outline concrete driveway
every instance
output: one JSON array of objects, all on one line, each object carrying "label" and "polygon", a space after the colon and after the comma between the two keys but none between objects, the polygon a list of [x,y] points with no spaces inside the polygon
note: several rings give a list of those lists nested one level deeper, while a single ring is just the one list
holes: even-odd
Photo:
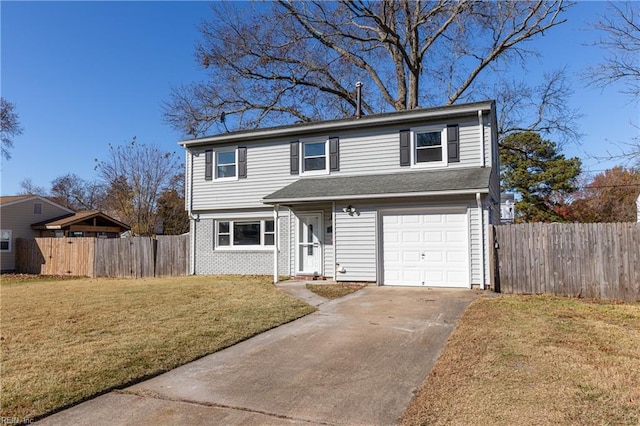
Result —
[{"label": "concrete driveway", "polygon": [[439,290],[423,288],[398,288],[369,286],[347,297],[327,302],[307,294],[300,283],[287,283],[282,289],[320,306],[315,313],[131,387],[106,394],[46,418],[38,423],[45,425],[73,424],[78,425],[162,425],[166,424],[243,425],[317,424],[322,425],[390,425],[396,423],[439,356],[449,335],[468,304],[478,296],[472,290]]}]

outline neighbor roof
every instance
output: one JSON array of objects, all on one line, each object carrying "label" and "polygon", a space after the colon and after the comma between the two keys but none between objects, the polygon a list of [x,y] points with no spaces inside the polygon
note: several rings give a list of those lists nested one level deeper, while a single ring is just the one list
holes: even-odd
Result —
[{"label": "neighbor roof", "polygon": [[0,196],[0,207],[4,207],[32,200],[38,200],[49,204],[61,209],[68,211],[69,213],[73,213],[73,210],[65,207],[64,206],[44,197],[38,195],[30,194],[24,194],[26,195],[8,196]]},{"label": "neighbor roof", "polygon": [[238,131],[178,142],[182,146],[186,147],[255,140],[262,140],[274,137],[299,137],[310,134],[325,132],[332,132],[370,127],[381,126],[390,124],[399,125],[413,122],[417,120],[449,118],[464,116],[482,111],[491,111],[495,106],[494,100],[429,108],[422,108],[371,115],[364,115],[359,118],[351,117],[335,120],[300,123],[282,126]]},{"label": "neighbor roof", "polygon": [[124,229],[129,230],[129,226],[99,211],[86,211],[60,217],[41,222],[31,225],[33,229],[60,229],[96,217],[98,217],[105,221],[111,222],[116,225]]},{"label": "neighbor roof", "polygon": [[482,168],[478,167],[442,170],[412,171],[402,173],[336,177],[302,178],[267,196],[262,201],[267,204],[281,204],[323,201],[399,197],[406,197],[479,193],[487,193],[491,168]]}]

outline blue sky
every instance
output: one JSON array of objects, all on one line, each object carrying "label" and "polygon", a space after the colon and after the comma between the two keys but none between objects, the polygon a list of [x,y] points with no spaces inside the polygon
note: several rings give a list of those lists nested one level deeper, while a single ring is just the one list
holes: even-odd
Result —
[{"label": "blue sky", "polygon": [[[26,178],[47,189],[54,178],[71,172],[89,180],[95,179],[94,158],[106,159],[109,143],[116,145],[129,141],[136,135],[138,141],[182,154],[177,143],[182,136],[162,122],[161,103],[169,97],[171,87],[204,78],[204,74],[194,61],[194,46],[198,39],[197,24],[212,16],[207,2],[17,2],[3,0],[0,4],[1,68],[0,93],[17,107],[24,133],[14,139],[13,159],[1,163],[1,195],[11,195],[20,191],[20,182]],[[589,45],[598,35],[587,28],[606,8],[604,2],[582,2],[570,9],[567,23],[556,28],[531,45],[541,52],[540,59],[532,59],[526,72],[527,78],[536,79],[545,71],[566,67],[576,93],[568,102],[584,115],[578,129],[585,135],[581,145],[570,145],[565,148],[566,155],[582,157],[586,170],[603,170],[618,163],[597,161],[589,157],[618,151],[614,143],[628,141],[637,134],[640,115],[638,104],[617,93],[615,85],[605,90],[585,86],[578,76],[588,66],[596,63],[603,52]]]}]

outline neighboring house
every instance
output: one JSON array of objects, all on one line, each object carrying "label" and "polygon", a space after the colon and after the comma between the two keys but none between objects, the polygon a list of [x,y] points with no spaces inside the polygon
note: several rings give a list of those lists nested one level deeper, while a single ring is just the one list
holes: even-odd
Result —
[{"label": "neighboring house", "polygon": [[513,193],[505,193],[501,195],[500,211],[501,221],[502,224],[513,224],[515,216],[515,199]]},{"label": "neighboring house", "polygon": [[500,222],[500,192],[495,102],[484,102],[413,110],[337,120],[234,132],[180,142],[186,151],[186,204],[191,220],[191,272],[197,274],[273,274],[274,280],[281,276],[320,276],[342,281],[376,282],[381,285],[400,285],[484,288],[489,282],[489,262],[488,225]]},{"label": "neighboring house", "polygon": [[37,223],[31,225],[31,228],[39,231],[39,237],[86,237],[109,238],[119,238],[122,233],[130,230],[129,226],[99,211],[84,211],[62,217]]},{"label": "neighboring house", "polygon": [[53,237],[88,237],[117,238],[124,232],[130,230],[129,226],[116,220],[101,212],[97,211],[75,212],[46,198],[34,195],[23,195],[19,196],[0,196],[0,218],[1,224],[0,239],[0,271],[5,272],[14,271],[16,262],[15,239],[20,238]]},{"label": "neighboring house", "polygon": [[39,196],[35,195],[22,195],[18,196],[4,196],[0,197],[0,271],[11,271],[15,270],[15,240],[18,238],[33,238],[39,236],[39,231],[31,228],[32,224],[75,213],[73,211],[61,205]]}]

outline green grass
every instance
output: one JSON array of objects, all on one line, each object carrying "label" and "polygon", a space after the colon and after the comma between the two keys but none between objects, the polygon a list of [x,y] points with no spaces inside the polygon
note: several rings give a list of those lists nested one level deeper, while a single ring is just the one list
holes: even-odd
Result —
[{"label": "green grass", "polygon": [[44,282],[3,280],[0,289],[2,308],[0,345],[1,351],[1,417],[33,418],[86,399],[103,391],[119,387],[168,370],[241,341],[264,331],[313,312],[313,308],[277,290],[268,278],[254,277],[190,277],[130,280],[84,279]]},{"label": "green grass", "polygon": [[559,425],[640,425],[640,304],[621,304],[547,296],[513,296],[478,299],[468,308],[452,334],[444,351],[405,414],[402,425]]},{"label": "green grass", "polygon": [[306,284],[306,288],[318,295],[325,298],[330,299],[334,299],[342,297],[357,291],[366,286],[366,284],[358,283],[338,283],[334,284]]}]

